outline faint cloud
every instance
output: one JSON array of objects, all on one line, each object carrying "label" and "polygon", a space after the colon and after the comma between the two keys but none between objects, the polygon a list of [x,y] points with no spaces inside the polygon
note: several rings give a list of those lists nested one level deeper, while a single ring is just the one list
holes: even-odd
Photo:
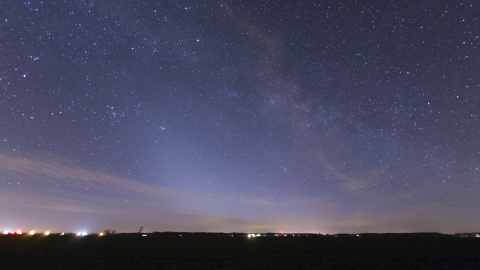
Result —
[{"label": "faint cloud", "polygon": [[356,190],[374,186],[382,183],[386,181],[390,176],[389,172],[385,166],[376,167],[359,171],[358,170],[347,174],[337,166],[332,163],[322,154],[318,152],[317,159],[320,163],[326,172],[327,172],[336,179],[342,182],[341,185],[345,190]]},{"label": "faint cloud", "polygon": [[0,154],[0,171],[5,172],[28,176],[25,181],[36,181],[37,186],[41,186],[40,181],[46,184],[55,184],[78,185],[95,189],[109,192],[113,190],[117,191],[130,192],[147,195],[165,197],[173,196],[187,198],[198,198],[202,196],[196,194],[180,192],[176,190],[143,183],[120,177],[114,176],[98,171],[79,166],[53,160],[48,160],[37,158],[31,158]]},{"label": "faint cloud", "polygon": [[242,198],[241,201],[242,204],[247,204],[259,206],[264,206],[262,207],[268,206],[272,204],[272,200],[271,199],[256,197],[250,197],[248,198]]},{"label": "faint cloud", "polygon": [[43,210],[65,212],[73,214],[80,214],[84,213],[89,214],[95,213],[102,214],[112,214],[111,210],[107,209],[108,206],[112,206],[106,198],[89,196],[84,194],[76,194],[72,192],[66,192],[58,194],[55,196],[44,194],[39,194],[27,191],[21,191],[3,190],[0,192],[1,196],[0,201],[4,205],[13,205],[12,208],[19,208],[19,211],[22,211],[26,213],[31,213],[30,210],[39,211]]}]

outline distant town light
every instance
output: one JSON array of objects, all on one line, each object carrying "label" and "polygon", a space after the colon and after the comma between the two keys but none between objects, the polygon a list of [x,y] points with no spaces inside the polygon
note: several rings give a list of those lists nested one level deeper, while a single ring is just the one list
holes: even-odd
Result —
[{"label": "distant town light", "polygon": [[47,236],[50,234],[50,231],[47,231],[43,234]]},{"label": "distant town light", "polygon": [[22,235],[22,232],[19,228],[16,232],[17,235]]},{"label": "distant town light", "polygon": [[102,232],[97,235],[101,236],[104,236],[104,233]]},{"label": "distant town light", "polygon": [[250,238],[255,238],[256,236],[256,235],[252,233],[253,234],[248,234],[247,237]]},{"label": "distant town light", "polygon": [[4,231],[1,233],[5,235],[9,234],[9,231],[8,230]]},{"label": "distant town light", "polygon": [[33,231],[32,229],[29,233],[29,235],[34,235],[35,233],[34,229]]}]

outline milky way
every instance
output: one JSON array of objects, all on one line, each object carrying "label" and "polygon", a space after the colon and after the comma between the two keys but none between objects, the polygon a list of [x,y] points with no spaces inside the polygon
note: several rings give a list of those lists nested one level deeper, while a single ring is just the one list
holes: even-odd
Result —
[{"label": "milky way", "polygon": [[329,233],[438,231],[448,233],[478,230],[480,198],[480,5],[475,1],[85,1],[32,1],[0,1],[0,230],[29,229],[63,231],[115,229],[119,231],[135,231],[142,225],[146,231],[280,231]]}]

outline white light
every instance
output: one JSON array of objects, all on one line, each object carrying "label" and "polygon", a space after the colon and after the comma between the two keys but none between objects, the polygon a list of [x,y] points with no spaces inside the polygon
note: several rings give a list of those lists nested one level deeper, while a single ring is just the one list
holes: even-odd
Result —
[{"label": "white light", "polygon": [[254,234],[248,234],[247,237],[250,238],[254,238],[257,236]]},{"label": "white light", "polygon": [[33,231],[32,229],[29,233],[29,235],[34,235],[35,233],[34,229]]},{"label": "white light", "polygon": [[146,237],[148,235],[146,234],[142,234],[142,237]]},{"label": "white light", "polygon": [[44,233],[47,237],[50,233],[50,231],[47,231]]},{"label": "white light", "polygon": [[3,231],[2,233],[5,235],[9,234],[9,231]]},{"label": "white light", "polygon": [[19,228],[16,232],[16,234],[21,235],[22,235],[22,232]]},{"label": "white light", "polygon": [[102,232],[97,235],[102,236],[105,234]]},{"label": "white light", "polygon": [[81,235],[84,236],[88,235],[87,232],[82,232]]}]

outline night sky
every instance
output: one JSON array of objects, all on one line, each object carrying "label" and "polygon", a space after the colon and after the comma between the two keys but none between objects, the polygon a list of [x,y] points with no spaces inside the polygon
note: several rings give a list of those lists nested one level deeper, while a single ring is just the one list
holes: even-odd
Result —
[{"label": "night sky", "polygon": [[330,233],[435,231],[449,233],[480,230],[480,3],[473,0],[405,1],[46,1],[0,1],[0,230],[100,231],[107,228],[119,231],[137,231],[141,225],[147,231],[298,232]]}]

